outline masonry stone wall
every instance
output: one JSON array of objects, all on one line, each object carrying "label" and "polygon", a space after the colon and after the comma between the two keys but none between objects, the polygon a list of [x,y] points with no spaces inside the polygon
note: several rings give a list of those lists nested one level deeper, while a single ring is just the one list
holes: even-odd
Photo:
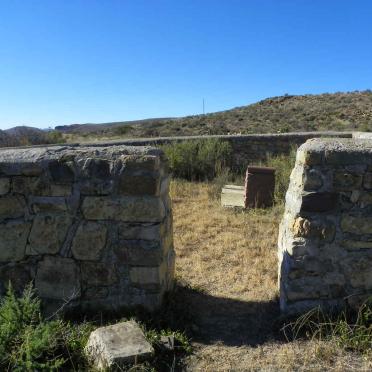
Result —
[{"label": "masonry stone wall", "polygon": [[289,188],[286,197],[285,213],[280,226],[279,239],[279,278],[281,310],[286,313],[299,313],[319,305],[325,308],[339,308],[347,304],[355,308],[372,294],[372,142],[368,140],[334,139],[312,139],[300,147],[297,153],[296,163],[291,175]]},{"label": "masonry stone wall", "polygon": [[152,146],[176,143],[185,141],[215,138],[222,140],[227,141],[231,144],[233,155],[233,166],[237,169],[245,171],[247,165],[257,163],[266,160],[268,155],[277,155],[288,154],[293,147],[297,147],[302,144],[308,139],[322,137],[322,138],[333,137],[337,137],[352,138],[352,132],[297,132],[295,133],[269,134],[233,135],[190,136],[178,137],[168,137],[154,138],[132,139],[93,143],[89,145],[96,146],[116,144],[139,146],[148,145]]},{"label": "masonry stone wall", "polygon": [[142,305],[150,310],[160,305],[163,293],[172,287],[175,254],[173,248],[171,203],[168,193],[169,181],[166,162],[161,150],[145,147],[111,146],[84,147],[68,146],[9,149],[0,149],[0,295],[4,293],[10,280],[16,291],[20,291],[32,280],[47,311],[63,306],[70,308],[113,310],[123,307]]}]

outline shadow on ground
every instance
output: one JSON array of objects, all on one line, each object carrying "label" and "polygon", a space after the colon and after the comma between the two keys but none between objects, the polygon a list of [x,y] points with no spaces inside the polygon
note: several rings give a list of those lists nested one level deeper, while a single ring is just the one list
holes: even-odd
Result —
[{"label": "shadow on ground", "polygon": [[245,345],[256,346],[272,340],[282,340],[283,338],[279,330],[281,325],[280,320],[279,304],[276,299],[269,302],[247,302],[234,299],[217,297],[212,296],[204,292],[178,284],[168,300],[167,310],[163,314],[163,319],[168,313],[172,319],[169,319],[179,329],[183,326],[188,334],[190,332],[193,341],[204,344],[214,344],[219,343],[230,346],[240,346]]}]

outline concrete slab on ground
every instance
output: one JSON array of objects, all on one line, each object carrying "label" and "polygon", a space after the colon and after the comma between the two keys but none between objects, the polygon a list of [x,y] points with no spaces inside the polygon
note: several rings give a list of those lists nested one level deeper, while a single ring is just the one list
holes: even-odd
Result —
[{"label": "concrete slab on ground", "polygon": [[245,188],[244,186],[232,185],[226,185],[222,188],[221,197],[221,205],[225,207],[240,207],[244,208],[245,206],[245,201],[244,203],[245,195]]}]

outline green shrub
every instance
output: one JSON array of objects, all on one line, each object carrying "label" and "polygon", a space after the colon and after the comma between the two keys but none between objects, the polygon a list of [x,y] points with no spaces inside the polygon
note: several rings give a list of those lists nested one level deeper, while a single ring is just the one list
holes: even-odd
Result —
[{"label": "green shrub", "polygon": [[89,334],[93,327],[87,323],[78,325],[63,321],[59,319],[49,320],[43,319],[40,308],[40,300],[36,297],[31,284],[25,289],[22,297],[17,298],[10,284],[7,293],[2,299],[0,305],[0,370],[12,370],[16,371],[35,370],[58,370],[62,368],[84,369],[87,365],[83,350]]},{"label": "green shrub", "polygon": [[199,180],[201,181],[214,179],[222,170],[231,166],[232,162],[232,149],[229,142],[211,138],[203,140],[189,140],[182,142],[161,146],[169,161],[170,169],[173,176],[190,180]]},{"label": "green shrub", "polygon": [[66,139],[64,138],[62,133],[56,130],[52,130],[46,133],[46,142],[50,144],[61,143],[65,143],[66,141]]},{"label": "green shrub", "polygon": [[290,175],[295,163],[296,154],[297,148],[293,147],[288,155],[269,156],[264,163],[265,166],[271,167],[275,168],[275,186],[274,197],[275,203],[280,203],[284,202],[286,192],[288,188],[289,184]]}]

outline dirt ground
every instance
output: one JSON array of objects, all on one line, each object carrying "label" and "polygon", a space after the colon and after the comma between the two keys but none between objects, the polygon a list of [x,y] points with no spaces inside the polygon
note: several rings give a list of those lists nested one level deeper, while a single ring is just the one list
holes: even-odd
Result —
[{"label": "dirt ground", "polygon": [[333,370],[337,371],[354,370],[372,370],[372,357],[344,351],[331,342],[309,341],[286,342],[280,329],[282,323],[278,305],[276,244],[278,227],[283,207],[278,206],[268,210],[254,210],[247,212],[239,212],[221,208],[218,200],[211,197],[213,185],[173,181],[171,187],[171,194],[173,202],[175,247],[177,255],[176,276],[179,283],[186,287],[182,305],[192,320],[192,327],[194,353],[185,360],[187,371],[246,371],[309,370],[314,371]]}]

